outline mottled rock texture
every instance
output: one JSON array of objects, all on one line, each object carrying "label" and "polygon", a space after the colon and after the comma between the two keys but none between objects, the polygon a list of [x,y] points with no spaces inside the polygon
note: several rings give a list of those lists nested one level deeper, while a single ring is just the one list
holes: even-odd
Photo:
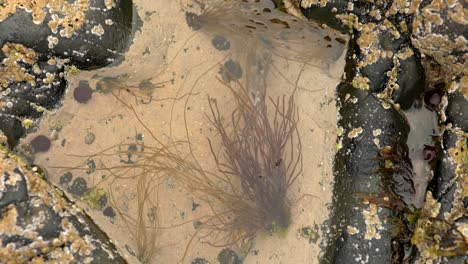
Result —
[{"label": "mottled rock texture", "polygon": [[18,158],[0,146],[0,263],[7,263],[126,263],[107,236],[101,231],[83,211],[68,200],[61,191],[57,189],[49,182],[45,178],[39,167],[25,164]]},{"label": "mottled rock texture", "polygon": [[[14,147],[22,136],[35,124],[45,111],[51,110],[61,99],[66,87],[66,73],[72,72],[77,69],[96,69],[107,65],[121,58],[131,42],[133,18],[133,8],[131,0],[62,0],[46,1],[1,0],[0,5],[0,129],[8,138],[9,147]],[[66,67],[73,64],[71,68]]]},{"label": "mottled rock texture", "polygon": [[81,69],[90,69],[102,67],[110,63],[124,52],[128,45],[131,37],[133,8],[131,0],[79,0],[31,1],[9,0],[0,2],[0,47],[8,42],[19,43],[27,47],[32,48],[37,52],[53,56],[70,59],[71,63]]},{"label": "mottled rock texture", "polygon": [[[416,261],[423,263],[465,263],[468,246],[467,235],[467,165],[466,154],[468,99],[467,55],[468,43],[467,17],[468,11],[465,1],[451,0],[346,1],[336,0],[291,0],[301,7],[304,15],[352,35],[346,68],[346,79],[338,88],[338,101],[340,108],[339,130],[342,134],[339,139],[336,159],[335,212],[332,222],[334,231],[323,263],[398,263]],[[430,100],[436,104],[425,106],[436,112],[439,123],[440,134],[434,133],[434,147],[437,158],[423,208],[415,208],[405,203],[402,181],[395,185],[401,175],[411,180],[413,176],[411,160],[397,149],[405,148],[407,132],[400,129],[407,119],[405,111],[417,109],[425,95],[433,95],[436,90],[437,94]],[[374,212],[382,223],[382,227],[372,239],[368,236],[369,227],[375,226],[376,219],[364,218],[365,207],[373,204],[379,208]],[[411,130],[421,129],[413,126]]]}]

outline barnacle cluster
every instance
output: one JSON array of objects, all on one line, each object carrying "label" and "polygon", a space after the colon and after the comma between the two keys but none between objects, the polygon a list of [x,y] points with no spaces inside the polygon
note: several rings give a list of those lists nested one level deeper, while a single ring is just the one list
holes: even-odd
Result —
[{"label": "barnacle cluster", "polygon": [[1,63],[3,65],[0,69],[0,86],[3,90],[8,88],[11,83],[18,82],[27,82],[34,86],[36,82],[35,78],[32,74],[28,73],[26,69],[20,65],[23,63],[30,66],[35,65],[37,71],[38,69],[36,63],[37,56],[35,51],[24,46],[20,44],[6,43],[1,49],[5,57]]},{"label": "barnacle cluster", "polygon": [[[95,260],[95,256],[100,255],[115,259],[119,264],[122,260],[108,241],[101,240],[106,236],[91,226],[89,217],[85,215],[57,190],[51,187],[38,167],[28,165],[21,159],[0,146],[0,193],[9,195],[0,195],[0,202],[2,209],[0,216],[0,241],[3,245],[0,249],[0,259],[6,263],[43,263],[48,261],[53,262],[67,263],[74,260],[83,263],[90,263]],[[22,243],[9,242],[13,238],[21,238]],[[86,230],[83,225],[87,225]]]},{"label": "barnacle cluster", "polygon": [[22,9],[32,14],[32,21],[36,24],[42,24],[47,16],[50,15],[51,19],[48,23],[49,27],[54,34],[59,32],[62,37],[70,38],[75,31],[79,30],[84,25],[86,12],[89,8],[89,0],[79,0],[71,1],[61,0],[57,1],[41,0],[29,1],[17,0],[9,1],[10,0],[0,2],[0,22],[17,12],[17,9]]}]

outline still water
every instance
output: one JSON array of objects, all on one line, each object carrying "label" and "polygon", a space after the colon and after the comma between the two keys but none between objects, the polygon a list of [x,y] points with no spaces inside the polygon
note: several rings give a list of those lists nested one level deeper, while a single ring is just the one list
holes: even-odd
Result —
[{"label": "still water", "polygon": [[34,162],[46,169],[51,180],[71,195],[109,236],[130,263],[317,263],[326,236],[333,182],[332,166],[337,134],[336,123],[335,88],[339,82],[344,64],[345,45],[340,44],[343,37],[332,31],[290,16],[276,13],[271,4],[261,2],[254,5],[230,4],[218,1],[200,2],[164,0],[135,0],[142,25],[123,61],[100,70],[75,72],[71,77],[67,94],[60,109],[45,116],[37,132],[27,137],[23,143],[28,143],[40,134],[52,139],[50,150],[35,154]]}]

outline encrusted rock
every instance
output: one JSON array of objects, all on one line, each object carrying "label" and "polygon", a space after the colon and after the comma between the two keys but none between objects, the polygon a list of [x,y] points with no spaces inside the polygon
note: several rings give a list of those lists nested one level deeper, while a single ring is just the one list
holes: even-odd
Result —
[{"label": "encrusted rock", "polygon": [[40,117],[44,111],[52,108],[60,99],[65,89],[66,83],[64,77],[64,64],[68,61],[53,57],[47,56],[17,43],[6,42],[1,48],[0,53],[0,129],[8,138],[8,142],[10,146],[14,146],[18,140],[30,126],[34,125],[34,119]]},{"label": "encrusted rock", "polygon": [[14,147],[19,140],[46,110],[50,110],[58,103],[61,98],[66,86],[65,74],[67,65],[73,65],[71,69],[96,69],[109,64],[120,58],[131,42],[134,10],[131,0],[40,0],[34,1],[12,0],[4,1],[0,0],[0,129],[7,137],[9,146]]},{"label": "encrusted rock", "polygon": [[441,65],[446,68],[445,71],[453,76],[462,76],[466,75],[466,69],[468,69],[468,44],[466,27],[468,26],[467,9],[463,1],[450,1],[434,0],[420,9],[416,13],[412,27],[412,35],[411,40],[414,46],[419,49],[422,53],[433,58]]},{"label": "encrusted rock", "polygon": [[93,0],[47,0],[33,1],[9,0],[0,2],[0,46],[7,42],[20,43],[27,47],[33,47],[37,52],[70,59],[71,63],[82,69],[90,69],[102,67],[112,62],[124,52],[128,46],[131,38],[133,9],[131,0],[115,0],[111,1]]},{"label": "encrusted rock", "polygon": [[60,190],[54,188],[52,184],[45,179],[39,167],[25,164],[18,158],[0,146],[0,259],[2,263],[126,263],[107,236],[92,221],[83,211],[68,200]]}]

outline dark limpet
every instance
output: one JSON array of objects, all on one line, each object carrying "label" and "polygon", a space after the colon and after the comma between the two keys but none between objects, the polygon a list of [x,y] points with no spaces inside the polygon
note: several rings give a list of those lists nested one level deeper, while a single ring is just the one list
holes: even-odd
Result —
[{"label": "dark limpet", "polygon": [[93,143],[95,139],[95,135],[93,133],[89,132],[88,132],[85,137],[84,140],[85,144],[89,145]]},{"label": "dark limpet", "polygon": [[194,211],[201,205],[199,204],[194,201],[192,201],[192,211]]},{"label": "dark limpet", "polygon": [[127,244],[125,244],[125,249],[126,247],[127,252],[133,256],[136,256],[136,254],[132,248]]},{"label": "dark limpet", "polygon": [[60,177],[59,182],[60,185],[65,185],[70,183],[73,177],[73,174],[69,171],[66,172]]},{"label": "dark limpet", "polygon": [[298,232],[300,236],[306,239],[308,239],[309,243],[316,243],[318,240],[320,236],[318,232],[319,230],[319,228],[317,224],[316,223],[313,227],[311,226],[304,226],[299,229]]},{"label": "dark limpet", "polygon": [[199,229],[203,224],[201,221],[197,220],[196,220],[192,223],[194,228],[195,229]]},{"label": "dark limpet", "polygon": [[243,71],[241,65],[237,62],[231,59],[229,59],[229,60],[225,62],[223,68],[222,66],[219,72],[221,75],[223,79],[223,81],[228,82],[240,79],[243,75]]},{"label": "dark limpet", "polygon": [[436,158],[436,148],[433,146],[425,145],[423,151],[423,156],[425,161],[430,162]]},{"label": "dark limpet", "polygon": [[50,139],[47,137],[43,135],[40,135],[31,140],[31,145],[36,152],[46,152],[50,149],[51,143]]},{"label": "dark limpet", "polygon": [[198,257],[196,258],[193,260],[192,260],[191,264],[209,264],[209,260],[208,262],[205,258]]},{"label": "dark limpet", "polygon": [[105,207],[108,203],[108,200],[107,195],[105,195],[101,196],[98,200],[98,203],[101,208]]},{"label": "dark limpet", "polygon": [[103,211],[103,215],[108,217],[113,218],[116,216],[114,209],[110,206],[107,206]]},{"label": "dark limpet", "polygon": [[90,87],[88,81],[80,81],[79,85],[74,89],[74,93],[73,94],[74,98],[77,102],[85,104],[86,103],[91,99],[93,91]]},{"label": "dark limpet", "polygon": [[87,160],[85,163],[88,168],[86,171],[87,174],[89,175],[93,173],[96,169],[96,164],[94,160],[90,159],[91,160]]},{"label": "dark limpet", "polygon": [[186,20],[187,23],[190,28],[196,31],[200,30],[203,26],[202,22],[200,20],[199,15],[190,12],[186,12],[185,16]]},{"label": "dark limpet", "polygon": [[241,262],[240,258],[238,256],[232,249],[226,248],[225,248],[218,254],[217,258],[220,264],[240,264]]},{"label": "dark limpet", "polygon": [[224,51],[230,49],[230,45],[231,45],[229,41],[225,37],[220,35],[217,35],[213,37],[212,41],[211,41],[213,46],[218,50],[220,51]]},{"label": "dark limpet", "polygon": [[81,177],[77,177],[79,178],[76,178],[68,189],[68,193],[69,192],[74,195],[78,196],[82,196],[86,191],[88,191],[87,183],[85,179]]}]

